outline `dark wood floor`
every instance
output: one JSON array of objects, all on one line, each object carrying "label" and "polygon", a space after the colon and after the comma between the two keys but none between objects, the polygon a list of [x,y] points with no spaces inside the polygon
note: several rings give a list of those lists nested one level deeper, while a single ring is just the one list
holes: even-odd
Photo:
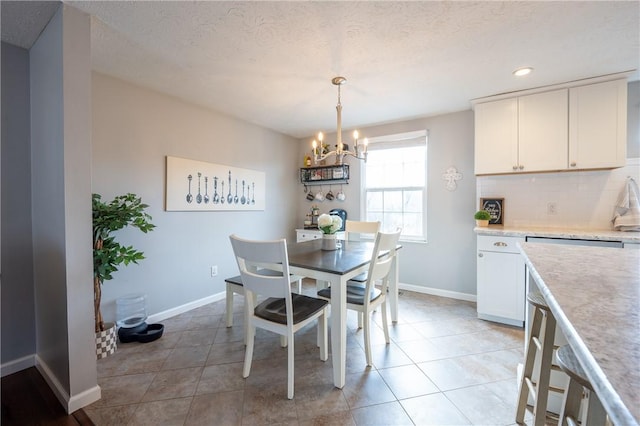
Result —
[{"label": "dark wood floor", "polygon": [[68,416],[65,410],[36,368],[32,367],[1,378],[1,426],[8,426],[44,425],[51,426],[93,426],[92,420],[81,409]]}]

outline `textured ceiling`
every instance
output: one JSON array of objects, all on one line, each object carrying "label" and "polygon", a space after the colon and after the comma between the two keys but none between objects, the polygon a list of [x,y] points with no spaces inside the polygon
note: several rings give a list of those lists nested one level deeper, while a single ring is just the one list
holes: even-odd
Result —
[{"label": "textured ceiling", "polygon": [[[330,82],[335,75],[344,75],[348,81],[342,88],[343,129],[469,109],[469,99],[640,68],[640,1],[577,2],[451,2],[429,1],[395,2],[269,2],[63,1],[92,15],[92,69],[200,104],[225,113],[299,138],[308,136],[319,130],[335,131],[336,88]],[[536,69],[529,77],[513,78],[512,70],[526,65]],[[639,79],[636,71],[631,79]]]}]

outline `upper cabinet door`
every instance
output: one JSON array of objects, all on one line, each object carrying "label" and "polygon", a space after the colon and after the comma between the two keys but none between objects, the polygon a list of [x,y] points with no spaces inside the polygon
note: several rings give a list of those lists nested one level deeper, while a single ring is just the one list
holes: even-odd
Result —
[{"label": "upper cabinet door", "polygon": [[518,142],[518,172],[550,171],[565,170],[568,164],[568,89],[563,89],[518,97],[518,115],[519,119]]},{"label": "upper cabinet door", "polygon": [[627,137],[627,85],[626,78],[607,82],[572,88],[570,90],[570,119],[569,142],[569,169],[587,169],[620,167],[625,165],[626,159]]},{"label": "upper cabinet door", "polygon": [[516,98],[477,104],[475,108],[475,174],[512,173],[517,169],[518,161],[518,104]]}]

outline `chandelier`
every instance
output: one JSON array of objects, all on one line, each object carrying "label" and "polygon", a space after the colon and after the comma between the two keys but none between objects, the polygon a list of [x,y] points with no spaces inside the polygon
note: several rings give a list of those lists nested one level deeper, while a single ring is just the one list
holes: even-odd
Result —
[{"label": "chandelier", "polygon": [[367,156],[367,150],[368,140],[366,137],[363,142],[359,144],[359,134],[357,130],[353,131],[354,147],[354,151],[349,151],[348,145],[342,143],[342,128],[341,111],[342,111],[340,86],[346,82],[346,78],[339,76],[332,79],[332,83],[338,87],[338,102],[336,106],[337,116],[336,149],[332,151],[325,152],[324,137],[323,132],[318,132],[317,139],[314,139],[312,143],[314,159],[314,163],[321,161],[332,155],[336,155],[336,160],[335,164],[339,165],[343,164],[344,157],[349,155],[366,162]]}]

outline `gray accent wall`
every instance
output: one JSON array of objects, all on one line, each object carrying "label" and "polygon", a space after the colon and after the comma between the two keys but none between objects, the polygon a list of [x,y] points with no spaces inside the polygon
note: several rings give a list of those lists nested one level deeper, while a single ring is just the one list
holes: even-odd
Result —
[{"label": "gray accent wall", "polygon": [[[135,229],[125,229],[118,232],[118,238],[144,252],[146,258],[138,264],[124,267],[114,274],[114,278],[103,285],[103,314],[108,321],[116,318],[116,299],[131,293],[147,294],[147,314],[164,316],[171,310],[212,297],[224,294],[224,279],[239,274],[228,237],[234,233],[247,238],[261,239],[294,238],[294,223],[297,195],[302,193],[297,183],[297,170],[292,166],[297,161],[297,140],[243,121],[98,73],[93,73],[93,126],[92,130],[93,154],[92,190],[109,202],[116,195],[132,192],[142,197],[157,227],[146,235]],[[266,207],[264,211],[201,211],[181,212],[164,210],[165,180],[165,159],[166,155],[264,172],[266,176]],[[210,266],[218,266],[218,276],[211,277]]]},{"label": "gray accent wall", "polygon": [[35,351],[35,319],[31,219],[30,137],[29,68],[29,51],[3,42],[1,46],[2,82],[1,92],[2,96],[1,186],[1,241],[2,245],[1,268],[2,273],[1,296],[1,362],[15,361],[32,355]]},{"label": "gray accent wall", "polygon": [[628,104],[627,123],[627,136],[628,140],[627,151],[627,158],[640,158],[640,81],[635,81],[628,84],[628,96],[627,100]]}]

